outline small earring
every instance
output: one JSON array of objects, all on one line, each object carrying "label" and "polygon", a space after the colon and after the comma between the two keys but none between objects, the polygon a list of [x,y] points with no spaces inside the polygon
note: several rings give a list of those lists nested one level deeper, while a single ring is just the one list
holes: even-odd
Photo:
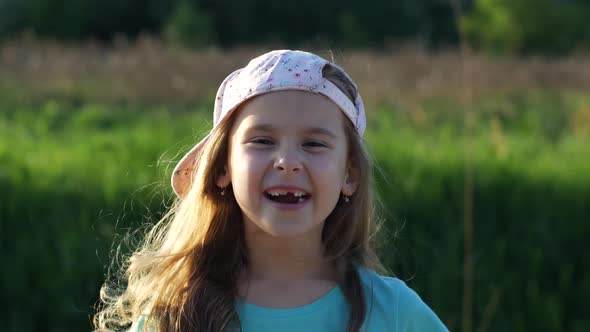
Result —
[{"label": "small earring", "polygon": [[223,188],[222,189],[220,193],[221,196],[225,196],[225,192],[226,188],[225,187]]},{"label": "small earring", "polygon": [[347,203],[351,200],[349,200],[349,196],[344,195],[344,199],[345,203]]}]

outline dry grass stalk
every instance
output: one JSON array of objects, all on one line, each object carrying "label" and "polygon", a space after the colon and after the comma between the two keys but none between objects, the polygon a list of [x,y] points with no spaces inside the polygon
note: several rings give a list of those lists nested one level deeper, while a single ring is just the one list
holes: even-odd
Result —
[{"label": "dry grass stalk", "polygon": [[[239,48],[228,51],[216,48],[192,50],[169,47],[156,39],[144,37],[132,43],[121,41],[112,46],[105,46],[90,42],[74,46],[52,42],[26,39],[14,40],[0,45],[0,83],[16,88],[27,89],[30,94],[41,96],[52,94],[65,95],[80,94],[94,98],[110,100],[136,100],[162,102],[194,102],[212,97],[223,78],[233,70],[246,64],[249,59],[268,50],[248,48]],[[414,105],[419,101],[434,96],[444,96],[460,98],[464,85],[461,80],[462,61],[468,61],[473,71],[470,83],[474,96],[525,89],[590,90],[590,57],[578,56],[561,59],[533,58],[510,58],[492,59],[482,55],[469,55],[469,59],[462,58],[458,52],[452,51],[431,54],[415,49],[407,48],[394,52],[360,51],[345,51],[336,57],[336,62],[344,66],[357,81],[369,106],[373,106],[380,102],[387,102]],[[330,57],[329,50],[313,50],[326,57]]]}]

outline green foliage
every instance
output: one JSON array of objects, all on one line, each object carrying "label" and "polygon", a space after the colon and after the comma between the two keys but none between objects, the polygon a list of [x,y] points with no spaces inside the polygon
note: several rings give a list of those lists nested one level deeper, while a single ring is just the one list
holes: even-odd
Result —
[{"label": "green foliage", "polygon": [[[449,2],[437,0],[373,0],[364,2],[327,0],[320,2],[308,0],[293,2],[279,2],[272,0],[233,1],[179,0],[169,1],[147,0],[0,0],[0,39],[25,30],[32,30],[37,36],[77,41],[92,38],[110,41],[119,34],[134,37],[143,32],[160,35],[173,43],[195,47],[217,43],[223,46],[266,43],[295,45],[318,43],[323,47],[330,47],[332,42],[341,47],[389,47],[392,42],[417,43],[431,49],[456,45],[459,39],[456,22]],[[458,24],[473,46],[490,53],[565,54],[579,48],[590,48],[590,27],[587,23],[590,13],[590,4],[584,0],[459,0],[466,14]]]},{"label": "green foliage", "polygon": [[202,111],[182,116],[182,120],[177,121],[177,115],[152,107],[148,108],[93,104],[76,105],[66,101],[52,100],[38,104],[11,103],[4,100],[0,106],[0,240],[3,249],[0,254],[6,268],[2,275],[1,306],[11,309],[0,315],[4,331],[90,331],[89,321],[98,293],[98,287],[104,280],[105,269],[110,265],[111,242],[129,229],[139,227],[149,217],[156,218],[170,193],[168,183],[162,175],[171,167],[169,161],[182,146],[193,142],[196,138],[190,137],[195,123],[203,123]]},{"label": "green foliage", "polygon": [[30,0],[26,2],[27,14],[26,18],[28,23],[38,34],[45,35],[54,35],[66,39],[79,39],[84,30],[85,26],[84,19],[88,12],[92,10],[92,2],[87,0],[80,1],[76,0],[55,1],[35,0]]},{"label": "green foliage", "polygon": [[461,27],[475,46],[491,53],[540,53],[563,54],[571,51],[585,42],[587,47],[590,31],[587,21],[590,16],[590,5],[584,1],[578,0],[566,1],[544,0],[476,0],[474,7],[461,22]]},{"label": "green foliage", "polygon": [[213,31],[211,19],[206,15],[194,4],[189,0],[182,0],[177,3],[172,14],[168,20],[164,32],[165,36],[167,40],[175,44],[192,47],[212,44],[215,39]]},{"label": "green foliage", "polygon": [[356,16],[348,12],[342,12],[339,16],[338,22],[339,30],[341,36],[345,36],[346,41],[353,46],[359,47],[360,46],[366,46],[366,44],[369,39],[367,37],[363,27],[359,22]]},{"label": "green foliage", "polygon": [[[210,128],[210,105],[184,109],[49,100],[38,103],[1,98],[0,113],[0,258],[6,268],[1,278],[1,320],[5,331],[38,331],[87,330],[101,283],[117,244],[125,233],[156,221],[170,201],[169,175],[180,150],[185,151]],[[590,294],[587,235],[590,230],[588,203],[590,196],[590,120],[587,96],[569,96],[548,92],[512,94],[481,99],[472,109],[477,120],[470,141],[474,173],[474,327],[486,324],[489,330],[528,331],[532,330],[583,331],[590,329],[589,312],[585,304]],[[463,251],[463,193],[465,150],[461,107],[453,100],[434,99],[422,104],[426,117],[389,104],[370,114],[366,138],[382,172],[377,172],[377,183],[387,219],[386,240],[381,253],[387,265],[421,295],[452,331],[460,331]]]},{"label": "green foliage", "polygon": [[176,43],[198,46],[217,42],[223,46],[231,46],[243,44],[286,43],[297,44],[313,42],[329,43],[334,41],[343,46],[386,46],[392,40],[410,40],[419,39],[425,45],[444,45],[455,41],[456,31],[448,5],[437,0],[424,0],[417,2],[413,0],[373,0],[366,2],[327,0],[320,2],[309,0],[286,2],[271,0],[251,0],[245,1],[223,0],[212,1],[202,0],[175,0],[171,1],[145,0],[4,0],[0,2],[0,39],[10,36],[23,30],[32,30],[37,36],[68,40],[84,40],[89,38],[112,40],[119,34],[134,37],[143,32],[161,35]]},{"label": "green foliage", "polygon": [[17,0],[4,0],[0,2],[0,37],[12,33],[20,27],[24,26],[23,15],[24,10],[22,1]]},{"label": "green foliage", "polygon": [[[6,37],[23,30],[30,30],[40,37],[67,40],[81,40],[91,38],[107,40],[111,39],[118,34],[124,34],[135,37],[142,32],[158,32],[163,21],[170,11],[168,1],[148,0],[26,0],[21,1],[7,0],[6,4],[0,3],[0,38]],[[10,11],[2,11],[3,7]]]}]

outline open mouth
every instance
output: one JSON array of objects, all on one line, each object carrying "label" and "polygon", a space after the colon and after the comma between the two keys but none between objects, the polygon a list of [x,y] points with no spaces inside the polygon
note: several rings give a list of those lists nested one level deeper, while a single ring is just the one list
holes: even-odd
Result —
[{"label": "open mouth", "polygon": [[296,204],[304,202],[310,198],[310,194],[304,192],[298,191],[294,192],[284,191],[265,191],[264,194],[268,199],[279,203],[290,204]]}]

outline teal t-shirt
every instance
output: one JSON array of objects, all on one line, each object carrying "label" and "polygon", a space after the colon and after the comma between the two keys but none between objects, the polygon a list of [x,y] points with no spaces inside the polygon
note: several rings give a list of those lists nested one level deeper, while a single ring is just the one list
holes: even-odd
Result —
[{"label": "teal t-shirt", "polygon": [[[431,331],[435,332],[447,330],[435,313],[421,300],[419,296],[402,281],[396,278],[381,276],[370,270],[363,268],[359,268],[359,272],[365,293],[367,313],[361,331],[393,331],[397,332],[424,331]],[[348,304],[340,287],[336,287],[312,303],[299,307],[287,309],[274,309],[257,306],[237,300],[236,307],[240,320],[243,332],[259,332],[274,331],[293,332],[297,331],[316,332],[323,332],[346,331],[348,319]]]},{"label": "teal t-shirt", "polygon": [[[367,309],[366,318],[361,330],[369,332],[378,331],[406,332],[423,331],[433,332],[448,331],[444,325],[432,310],[423,302],[419,296],[402,281],[396,278],[382,276],[369,269],[359,268],[359,272],[365,293]],[[284,309],[276,309],[263,307],[236,300],[236,310],[239,316],[241,325],[241,332],[268,332],[272,331],[291,332],[323,332],[346,331],[348,319],[348,304],[340,288],[336,287],[323,296],[310,304],[294,308]],[[141,319],[130,331],[141,331],[143,323]]]}]

